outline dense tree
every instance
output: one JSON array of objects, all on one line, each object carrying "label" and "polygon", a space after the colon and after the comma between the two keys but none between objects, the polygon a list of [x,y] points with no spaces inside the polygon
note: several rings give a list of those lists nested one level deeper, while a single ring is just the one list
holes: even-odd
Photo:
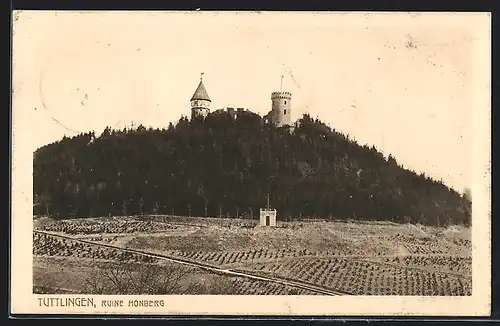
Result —
[{"label": "dense tree", "polygon": [[220,110],[210,114],[204,119],[198,118],[190,121],[183,116],[176,125],[170,124],[167,129],[147,129],[140,125],[135,129],[113,130],[107,127],[98,138],[92,132],[61,140],[38,149],[34,155],[34,180],[35,214],[49,214],[53,217],[126,215],[148,213],[200,216],[255,216],[266,202],[268,192],[280,219],[291,219],[303,217],[384,220],[430,224],[470,224],[470,198],[461,195],[441,182],[403,168],[391,154],[387,159],[375,147],[361,146],[347,137],[305,114],[292,129],[265,124],[260,116],[245,110],[230,112]]}]

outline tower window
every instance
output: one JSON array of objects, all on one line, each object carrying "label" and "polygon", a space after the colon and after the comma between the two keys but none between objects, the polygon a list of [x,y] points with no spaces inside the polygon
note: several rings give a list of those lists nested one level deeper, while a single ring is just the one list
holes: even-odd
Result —
[{"label": "tower window", "polygon": [[286,99],[284,102],[285,106],[287,103]]},{"label": "tower window", "polygon": [[285,108],[284,113],[286,115],[287,110]]}]

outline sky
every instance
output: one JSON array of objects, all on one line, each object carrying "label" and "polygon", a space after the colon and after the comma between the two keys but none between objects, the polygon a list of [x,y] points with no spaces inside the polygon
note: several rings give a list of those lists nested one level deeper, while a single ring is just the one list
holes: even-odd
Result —
[{"label": "sky", "polygon": [[242,107],[264,116],[271,108],[271,92],[280,90],[280,76],[284,74],[283,89],[292,93],[292,121],[307,113],[362,144],[373,145],[386,155],[391,154],[405,167],[430,176],[461,192],[472,183],[472,148],[474,144],[474,108],[478,108],[479,91],[487,86],[479,59],[484,57],[485,24],[475,24],[479,14],[316,13],[118,12],[24,12],[15,13],[13,32],[13,125],[17,121],[26,135],[25,145],[33,152],[43,145],[84,132],[94,131],[98,136],[106,126],[121,129],[132,124],[162,128],[184,116],[190,116],[190,99],[199,82],[200,73],[204,72],[203,81],[212,102],[212,108]]}]

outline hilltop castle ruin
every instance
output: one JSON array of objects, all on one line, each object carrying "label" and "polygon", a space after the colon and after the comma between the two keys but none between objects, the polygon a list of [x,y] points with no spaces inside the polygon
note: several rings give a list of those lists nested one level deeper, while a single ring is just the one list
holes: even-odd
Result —
[{"label": "hilltop castle ruin", "polygon": [[[292,93],[282,90],[283,80],[283,76],[281,76],[281,86],[280,91],[271,92],[271,98],[272,102],[271,109],[264,117],[264,121],[267,123],[272,123],[279,127],[291,124],[291,103]],[[200,77],[200,81],[197,88],[190,101],[191,103],[191,117],[206,117],[210,112],[210,108],[211,100],[202,81],[203,72]]]}]

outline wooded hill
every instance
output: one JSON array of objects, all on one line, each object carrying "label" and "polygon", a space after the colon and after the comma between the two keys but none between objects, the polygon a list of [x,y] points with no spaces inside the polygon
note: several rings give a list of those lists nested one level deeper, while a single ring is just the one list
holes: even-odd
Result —
[{"label": "wooded hill", "polygon": [[467,197],[428,177],[403,168],[390,154],[387,159],[374,147],[363,146],[305,114],[292,130],[265,124],[260,116],[246,110],[231,112],[220,110],[212,113],[205,120],[181,118],[177,124],[162,130],[146,129],[141,126],[135,129],[114,130],[107,128],[98,138],[92,132],[61,140],[38,149],[34,155],[34,213],[62,218],[69,217],[107,216],[145,214],[168,214],[198,216],[233,216],[258,218],[259,208],[265,206],[269,192],[272,206],[278,210],[278,219],[285,220],[305,218],[385,220],[436,225],[470,223],[471,202]]}]

